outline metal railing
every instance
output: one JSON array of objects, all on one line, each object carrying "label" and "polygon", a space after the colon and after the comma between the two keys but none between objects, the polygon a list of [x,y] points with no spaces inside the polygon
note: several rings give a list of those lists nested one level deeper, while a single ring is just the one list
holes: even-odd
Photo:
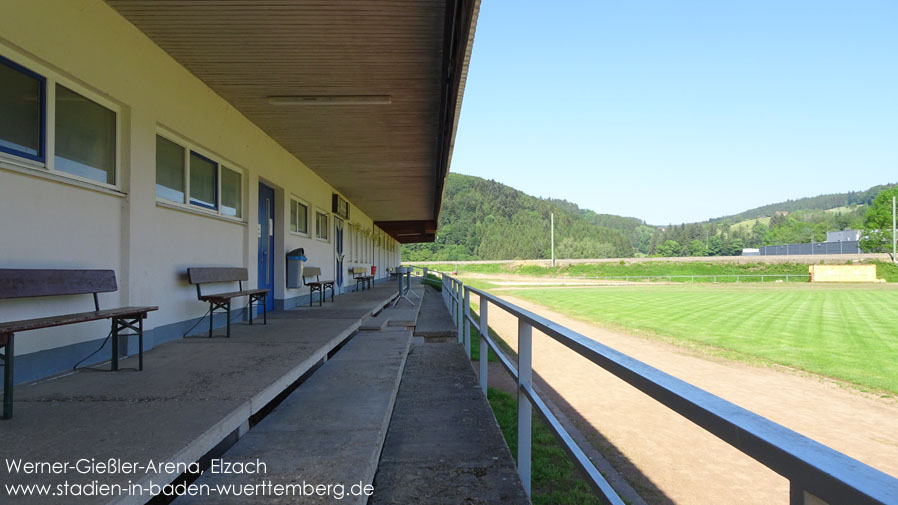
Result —
[{"label": "metal railing", "polygon": [[[467,354],[471,355],[471,325],[479,329],[479,366],[481,387],[486,394],[488,379],[488,349],[492,349],[502,365],[518,383],[518,439],[517,466],[523,484],[529,496],[531,488],[531,423],[533,406],[554,433],[574,463],[580,468],[599,497],[608,504],[620,505],[624,503],[536,392],[532,382],[532,332],[534,328],[599,366],[787,479],[790,483],[789,505],[898,504],[898,479],[734,404],[547,319],[481,290],[466,286],[458,279],[442,272],[430,271],[442,278],[443,298],[458,328],[458,342],[463,345]],[[512,363],[489,334],[489,306],[495,306],[518,318],[518,363]],[[470,293],[480,296],[479,321],[475,320],[470,311]]]},{"label": "metal railing", "polygon": [[606,280],[622,280],[627,282],[643,280],[653,281],[654,280],[666,280],[670,283],[689,280],[694,283],[698,279],[706,279],[716,283],[722,279],[733,279],[737,282],[742,282],[746,280],[750,282],[766,282],[769,280],[783,280],[786,282],[796,282],[789,279],[801,279],[806,281],[810,281],[810,274],[709,274],[707,275],[634,275],[612,276],[591,276],[571,277],[571,279]]}]

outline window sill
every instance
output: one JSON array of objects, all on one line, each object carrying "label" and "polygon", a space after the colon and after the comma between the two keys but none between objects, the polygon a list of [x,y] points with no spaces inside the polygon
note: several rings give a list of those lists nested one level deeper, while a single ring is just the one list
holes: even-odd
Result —
[{"label": "window sill", "polygon": [[316,237],[315,240],[326,243],[328,243],[330,242],[329,239],[325,239],[318,237]]},{"label": "window sill", "polygon": [[116,188],[97,184],[55,173],[38,166],[33,166],[24,162],[20,163],[3,158],[0,161],[0,169],[24,175],[47,180],[122,198],[127,196],[127,193],[123,192]]},{"label": "window sill", "polygon": [[203,209],[158,199],[156,201],[156,206],[159,207],[173,210],[195,215],[218,220],[234,224],[246,226],[247,222],[242,219],[218,214],[203,210]]},{"label": "window sill", "polygon": [[306,238],[310,238],[310,234],[306,233],[296,232],[292,231],[289,231],[290,234],[294,236]]}]

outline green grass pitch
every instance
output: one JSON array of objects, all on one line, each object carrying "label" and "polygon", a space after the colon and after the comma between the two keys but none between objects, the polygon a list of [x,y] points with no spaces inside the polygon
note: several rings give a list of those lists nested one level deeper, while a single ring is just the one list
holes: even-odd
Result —
[{"label": "green grass pitch", "polygon": [[752,362],[775,363],[850,382],[863,388],[898,393],[898,290],[886,285],[810,285],[781,284],[762,286],[675,285],[529,290],[517,290],[510,293],[580,319],[674,341],[695,344],[727,357]]}]

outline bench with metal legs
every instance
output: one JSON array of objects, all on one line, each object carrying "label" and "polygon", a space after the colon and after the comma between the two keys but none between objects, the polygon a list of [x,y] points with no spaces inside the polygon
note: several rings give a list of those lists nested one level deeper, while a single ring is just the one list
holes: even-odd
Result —
[{"label": "bench with metal legs", "polygon": [[[321,271],[319,267],[303,267],[303,284],[310,288],[310,307],[312,306],[313,296],[315,292],[319,292],[319,306],[321,306],[323,300],[326,296],[326,290],[331,289],[331,301],[334,302],[334,297],[335,281],[329,280],[321,281],[320,279]],[[307,277],[315,277],[316,281],[306,282]]]},{"label": "bench with metal legs", "polygon": [[[249,313],[248,317],[250,325],[253,325],[254,303],[261,303],[263,310],[263,324],[267,324],[267,296],[270,290],[266,289],[243,289],[242,282],[248,280],[248,270],[244,268],[210,267],[198,267],[188,268],[189,283],[196,285],[198,299],[209,303],[209,337],[213,337],[213,322],[216,311],[226,314],[226,336],[230,338],[231,317],[230,319],[231,300],[238,297],[247,296]],[[238,291],[202,295],[201,284],[238,282]]]},{"label": "bench with metal legs", "polygon": [[110,334],[112,341],[111,369],[116,372],[119,368],[119,338],[125,335],[120,332],[131,329],[138,338],[139,370],[143,370],[143,321],[149,312],[159,309],[155,306],[124,307],[113,309],[100,310],[98,293],[117,291],[115,272],[111,270],[12,269],[0,269],[0,299],[8,299],[85,294],[93,294],[94,311],[66,314],[40,318],[0,323],[0,348],[3,352],[1,357],[3,366],[3,419],[10,419],[13,413],[14,347],[16,334],[25,331],[106,319],[112,319]]}]

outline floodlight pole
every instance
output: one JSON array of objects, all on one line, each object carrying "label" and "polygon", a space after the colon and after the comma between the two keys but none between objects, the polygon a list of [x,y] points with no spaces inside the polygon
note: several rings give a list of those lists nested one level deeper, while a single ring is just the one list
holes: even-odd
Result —
[{"label": "floodlight pole", "polygon": [[553,267],[555,266],[554,243],[554,213],[550,213],[551,245],[551,266]]}]

